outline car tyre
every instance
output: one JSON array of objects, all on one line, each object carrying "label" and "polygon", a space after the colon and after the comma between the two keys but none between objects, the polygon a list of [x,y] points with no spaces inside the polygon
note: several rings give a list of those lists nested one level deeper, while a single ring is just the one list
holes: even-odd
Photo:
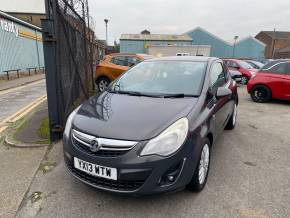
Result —
[{"label": "car tyre", "polygon": [[233,112],[229,120],[228,121],[226,126],[225,129],[230,130],[234,129],[236,124],[237,114],[237,103],[235,103],[234,106]]},{"label": "car tyre", "polygon": [[199,160],[197,165],[192,179],[188,185],[187,184],[187,189],[191,191],[198,192],[202,191],[207,181],[210,165],[211,143],[207,137],[203,142],[203,145],[199,156]]},{"label": "car tyre", "polygon": [[241,82],[239,82],[243,85],[246,85],[247,84],[249,79],[245,76],[242,76],[241,78]]},{"label": "car tyre", "polygon": [[251,97],[254,102],[263,103],[270,101],[272,95],[271,90],[267,87],[263,85],[257,85],[253,87],[250,94],[251,94]]},{"label": "car tyre", "polygon": [[96,80],[96,84],[98,88],[99,91],[101,92],[105,91],[108,86],[109,86],[110,82],[110,80],[106,77],[101,77]]}]

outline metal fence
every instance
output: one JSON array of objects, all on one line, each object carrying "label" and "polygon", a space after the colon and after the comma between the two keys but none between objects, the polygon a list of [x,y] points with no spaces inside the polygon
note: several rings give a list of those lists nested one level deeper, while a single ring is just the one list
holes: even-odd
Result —
[{"label": "metal fence", "polygon": [[83,101],[93,94],[94,90],[94,48],[93,44],[94,40],[94,34],[89,27],[89,21],[87,0],[46,0],[46,13],[47,17],[42,22],[43,34],[44,52],[46,71],[46,78],[49,116],[51,132],[51,140],[53,141],[61,138],[65,125],[66,119],[70,112]]}]

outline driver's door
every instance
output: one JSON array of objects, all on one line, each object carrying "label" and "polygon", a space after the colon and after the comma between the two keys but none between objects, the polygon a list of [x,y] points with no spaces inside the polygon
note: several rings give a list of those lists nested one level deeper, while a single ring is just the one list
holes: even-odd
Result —
[{"label": "driver's door", "polygon": [[215,128],[216,134],[219,134],[224,128],[229,117],[229,107],[228,103],[229,101],[229,97],[227,96],[219,98],[216,97],[217,90],[219,87],[223,87],[226,85],[227,77],[227,73],[221,62],[217,62],[212,65],[212,67],[210,71],[210,87],[208,92],[209,92],[212,97],[213,98],[209,101],[213,103],[213,117],[215,121]]}]

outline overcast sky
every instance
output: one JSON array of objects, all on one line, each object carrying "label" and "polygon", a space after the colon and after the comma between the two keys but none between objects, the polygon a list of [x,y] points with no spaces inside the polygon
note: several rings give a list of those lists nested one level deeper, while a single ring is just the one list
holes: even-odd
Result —
[{"label": "overcast sky", "polygon": [[260,30],[272,30],[275,28],[282,31],[290,31],[290,0],[170,0],[109,0],[103,1],[89,0],[91,14],[94,18],[96,22],[96,33],[101,38],[105,38],[105,29],[103,19],[106,18],[110,19],[109,26],[109,38],[111,43],[115,39],[119,39],[121,33],[139,33],[142,29],[147,29],[154,33],[163,33],[180,34],[188,31],[198,26],[200,26],[228,41],[232,41],[235,35],[242,37],[250,35],[255,36]]},{"label": "overcast sky", "polygon": [[[200,26],[228,41],[232,42],[235,35],[237,35],[241,38],[250,35],[255,36],[260,30],[272,30],[275,28],[281,31],[290,31],[290,0],[102,0],[89,0],[90,12],[95,21],[95,29],[97,37],[101,39],[105,39],[105,31],[104,18],[110,19],[108,27],[109,42],[112,44],[115,39],[118,40],[122,33],[138,33],[143,30],[147,29],[154,33],[182,34],[198,26]],[[19,11],[44,12],[44,0],[0,0],[0,10],[13,11]]]}]

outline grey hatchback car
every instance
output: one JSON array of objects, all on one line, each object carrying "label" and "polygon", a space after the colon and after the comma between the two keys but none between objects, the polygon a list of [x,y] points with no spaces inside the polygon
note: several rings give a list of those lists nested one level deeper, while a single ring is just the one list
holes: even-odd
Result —
[{"label": "grey hatchback car", "polygon": [[210,166],[211,149],[215,141],[224,129],[234,129],[236,122],[238,99],[236,82],[232,79],[221,59],[206,57],[167,57],[156,59],[147,60],[132,68],[116,80],[103,92],[91,98],[71,113],[68,118],[63,138],[65,162],[69,172],[80,181],[99,189],[117,193],[140,195],[166,192],[179,190],[185,187],[191,190],[200,191],[204,188],[207,180]]}]

